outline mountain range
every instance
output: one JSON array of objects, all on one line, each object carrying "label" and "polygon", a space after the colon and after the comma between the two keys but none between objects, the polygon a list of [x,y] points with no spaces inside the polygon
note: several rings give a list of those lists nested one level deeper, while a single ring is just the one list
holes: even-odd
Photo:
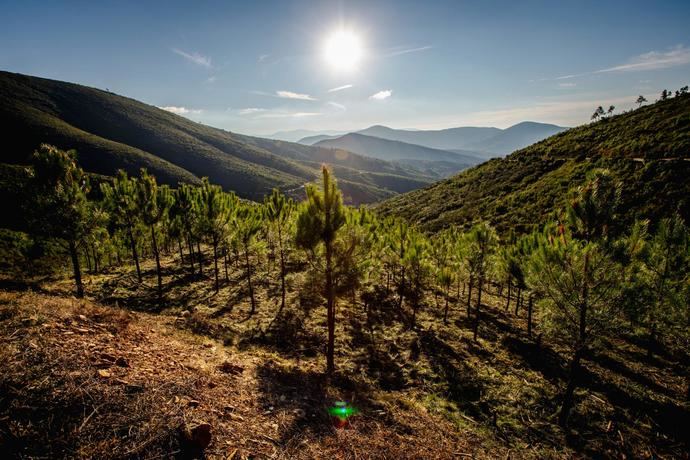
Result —
[{"label": "mountain range", "polygon": [[120,168],[134,175],[144,166],[162,182],[174,185],[181,182],[197,183],[203,176],[244,198],[260,199],[274,187],[284,191],[299,190],[303,184],[316,179],[321,163],[332,165],[348,203],[370,203],[429,184],[434,179],[406,165],[361,156],[351,152],[242,135],[204,125],[144,103],[106,91],[75,84],[0,71],[0,123],[3,127],[4,140],[10,148],[3,153],[0,163],[24,164],[40,143],[50,143],[64,149],[76,149],[81,166],[87,171],[111,176]]},{"label": "mountain range", "polygon": [[468,228],[473,223],[484,220],[491,222],[503,235],[509,231],[526,232],[536,228],[566,203],[571,190],[581,184],[592,170],[606,169],[621,186],[621,203],[617,213],[620,222],[630,224],[633,219],[648,219],[653,224],[661,217],[679,213],[687,222],[690,218],[690,94],[682,95],[592,123],[573,128],[513,153],[504,158],[495,158],[428,187],[389,199],[377,207],[380,213],[400,216],[415,222],[427,231],[435,231],[452,226]]},{"label": "mountain range", "polygon": [[[429,148],[464,153],[472,152],[471,155],[486,159],[499,156],[504,156],[514,151],[532,144],[545,138],[563,131],[567,128],[551,124],[540,123],[525,121],[504,129],[492,127],[461,127],[438,130],[411,130],[395,129],[384,126],[376,125],[354,133],[387,140],[403,142]],[[306,145],[312,145],[338,138],[340,134],[321,133],[300,139],[299,142]]]},{"label": "mountain range", "polygon": [[474,165],[478,164],[484,161],[479,152],[465,151],[459,150],[454,152],[436,149],[418,145],[355,133],[350,133],[345,135],[331,139],[327,139],[317,142],[314,146],[346,150],[362,155],[411,166],[429,175],[436,177],[445,177]]}]

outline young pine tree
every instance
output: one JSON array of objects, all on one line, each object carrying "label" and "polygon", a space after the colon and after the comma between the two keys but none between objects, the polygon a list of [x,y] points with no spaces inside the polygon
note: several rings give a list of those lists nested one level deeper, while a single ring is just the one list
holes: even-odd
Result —
[{"label": "young pine tree", "polygon": [[142,278],[135,234],[137,226],[141,220],[141,210],[138,204],[137,197],[137,181],[133,178],[129,178],[124,170],[119,170],[111,185],[108,183],[102,183],[101,188],[104,198],[105,209],[106,207],[116,228],[125,230],[132,254],[136,269],[138,280],[141,284]]},{"label": "young pine tree", "polygon": [[430,267],[428,259],[428,244],[426,238],[418,232],[411,230],[408,234],[408,243],[403,262],[406,268],[409,280],[409,285],[407,290],[409,302],[412,308],[412,314],[409,327],[414,328],[416,325],[416,319],[423,295],[426,280]]},{"label": "young pine tree", "polygon": [[256,237],[264,225],[261,210],[258,206],[246,204],[238,208],[235,214],[234,219],[235,236],[240,243],[244,251],[245,267],[245,276],[249,292],[251,304],[251,309],[250,314],[256,313],[256,302],[253,282],[252,277],[253,267],[251,263],[251,252],[255,245]]},{"label": "young pine tree", "polygon": [[235,207],[236,199],[234,194],[225,194],[222,190],[220,186],[210,184],[207,178],[204,178],[200,190],[200,216],[204,233],[210,240],[213,248],[214,270],[214,284],[215,292],[219,292],[218,247],[228,230],[228,225]]},{"label": "young pine tree", "polygon": [[151,175],[143,168],[137,186],[137,202],[140,209],[143,223],[150,228],[152,249],[156,264],[157,284],[157,290],[159,298],[162,297],[162,277],[159,248],[157,237],[157,228],[162,221],[166,218],[168,209],[172,203],[172,195],[168,186],[158,186],[155,177]]},{"label": "young pine tree", "polygon": [[327,322],[328,334],[327,357],[327,373],[332,374],[335,369],[334,359],[336,294],[334,279],[334,244],[339,230],[345,223],[346,219],[341,194],[327,167],[323,166],[322,171],[323,182],[321,191],[315,185],[311,184],[306,187],[307,199],[298,216],[297,225],[296,242],[298,246],[315,254],[318,247],[323,246],[325,284],[324,291],[327,303]]},{"label": "young pine tree", "polygon": [[620,306],[621,286],[624,276],[624,269],[612,256],[613,241],[608,236],[619,193],[617,186],[606,172],[596,172],[579,191],[567,209],[567,223],[547,227],[539,240],[532,254],[529,275],[530,284],[542,297],[543,325],[548,333],[562,341],[571,349],[569,378],[562,399],[558,422],[566,427],[574,401],[574,393],[581,377],[581,361],[588,351],[614,325]]},{"label": "young pine tree", "polygon": [[491,259],[496,247],[498,240],[495,230],[491,226],[486,223],[481,223],[473,227],[469,233],[471,265],[477,281],[477,299],[475,313],[473,332],[474,341],[477,341],[479,327],[481,316],[481,300],[484,284],[490,269]]},{"label": "young pine tree", "polygon": [[294,203],[291,199],[287,198],[275,188],[271,195],[265,199],[264,206],[266,217],[275,236],[275,242],[277,246],[280,268],[281,294],[280,312],[285,308],[286,300],[286,268],[288,251],[287,245],[288,241],[287,237],[290,233],[292,222],[292,217],[295,208]]},{"label": "young pine tree", "polygon": [[659,341],[660,330],[665,331],[671,329],[676,320],[683,317],[682,310],[687,308],[685,295],[689,281],[688,272],[690,268],[690,246],[688,230],[680,216],[676,215],[672,218],[661,219],[656,232],[651,238],[647,247],[647,256],[644,261],[647,283],[651,302],[645,310],[645,323],[649,332],[649,348],[650,355],[654,347]]},{"label": "young pine tree", "polygon": [[29,187],[32,195],[28,203],[27,214],[29,218],[29,227],[33,234],[66,240],[72,263],[77,297],[81,298],[84,294],[79,261],[78,246],[90,232],[93,226],[86,194],[89,189],[88,181],[81,168],[76,165],[76,151],[64,151],[43,143],[30,159],[32,168]]}]

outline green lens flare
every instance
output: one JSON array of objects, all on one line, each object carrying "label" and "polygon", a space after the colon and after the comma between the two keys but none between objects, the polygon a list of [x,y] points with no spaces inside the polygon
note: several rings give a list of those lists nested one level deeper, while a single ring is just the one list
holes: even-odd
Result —
[{"label": "green lens flare", "polygon": [[350,417],[358,413],[357,409],[342,401],[337,401],[333,407],[328,408],[328,412],[332,417],[336,417],[343,421],[347,420]]}]

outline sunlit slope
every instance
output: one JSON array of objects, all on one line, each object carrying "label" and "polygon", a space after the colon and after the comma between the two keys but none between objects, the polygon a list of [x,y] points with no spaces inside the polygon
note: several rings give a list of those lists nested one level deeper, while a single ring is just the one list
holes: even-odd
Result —
[{"label": "sunlit slope", "polygon": [[392,198],[378,207],[382,213],[403,216],[419,223],[427,230],[436,230],[453,225],[466,227],[472,222],[484,219],[491,222],[504,232],[510,229],[525,231],[538,225],[567,199],[567,190],[581,183],[588,171],[598,168],[607,168],[623,183],[621,219],[647,218],[654,219],[678,211],[687,219],[690,215],[690,95],[683,95],[607,119],[568,130],[500,159],[494,159],[426,188]]}]

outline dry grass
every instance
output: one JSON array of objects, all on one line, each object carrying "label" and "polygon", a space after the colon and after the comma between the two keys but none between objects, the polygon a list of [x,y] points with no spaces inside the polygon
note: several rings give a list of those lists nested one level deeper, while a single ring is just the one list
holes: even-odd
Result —
[{"label": "dry grass", "polygon": [[[453,306],[448,324],[444,324],[433,294],[428,296],[416,328],[410,329],[383,291],[374,295],[368,314],[360,300],[342,299],[339,304],[336,348],[338,372],[330,381],[324,377],[325,315],[312,282],[296,267],[289,280],[290,294],[286,311],[278,312],[276,272],[255,274],[259,310],[251,316],[242,271],[232,265],[219,293],[214,293],[210,270],[201,277],[191,275],[174,260],[165,259],[165,300],[156,299],[151,261],[144,263],[145,282],[139,286],[130,267],[86,277],[92,301],[78,302],[69,298],[69,280],[40,284],[42,294],[4,293],[0,310],[0,339],[10,344],[2,350],[2,388],[13,388],[0,403],[0,432],[16,446],[37,449],[36,455],[119,458],[192,455],[180,438],[180,427],[209,422],[215,437],[205,453],[210,458],[382,458],[687,458],[688,441],[683,428],[690,420],[684,395],[683,354],[672,353],[647,361],[644,347],[632,335],[613,340],[603,353],[593,355],[586,360],[587,378],[579,392],[570,430],[562,431],[554,421],[566,375],[564,356],[551,343],[537,344],[525,334],[525,319],[503,311],[501,298],[488,294],[478,343],[473,342],[462,299]],[[340,399],[350,401],[361,410],[346,430],[333,428],[325,409]],[[99,377],[99,352],[126,359],[129,367],[107,366],[108,378]],[[143,390],[128,393],[128,384]]]},{"label": "dry grass", "polygon": [[[136,458],[183,457],[199,454],[183,443],[182,429],[204,422],[212,425],[213,441],[204,454],[210,458],[290,458],[453,458],[453,452],[478,449],[478,443],[471,449],[446,420],[428,415],[422,408],[372,400],[368,388],[358,388],[359,383],[340,376],[328,382],[316,366],[298,366],[270,354],[232,352],[218,342],[182,332],[173,326],[177,320],[98,306],[92,303],[37,294],[3,294],[0,300],[0,328],[2,372],[0,379],[0,438],[10,455],[20,457]],[[344,397],[363,409],[363,415],[355,418],[347,430],[335,430],[326,413],[327,406]]]}]

